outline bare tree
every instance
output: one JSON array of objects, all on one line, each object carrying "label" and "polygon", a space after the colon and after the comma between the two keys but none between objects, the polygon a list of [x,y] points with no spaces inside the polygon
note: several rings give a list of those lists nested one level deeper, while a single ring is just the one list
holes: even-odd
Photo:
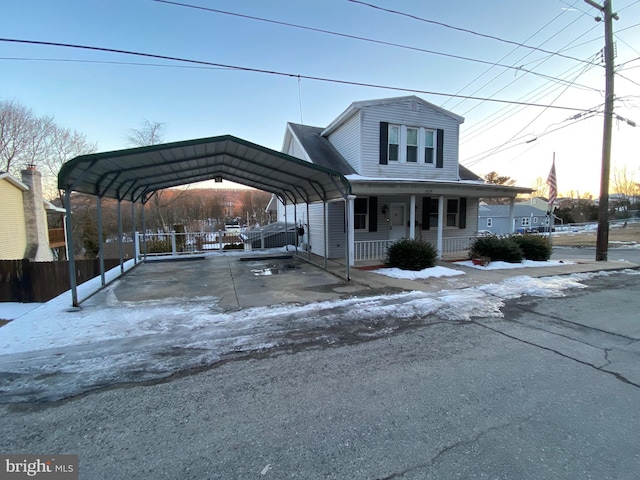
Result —
[{"label": "bare tree", "polygon": [[0,170],[15,174],[19,168],[18,164],[23,160],[25,151],[28,147],[31,137],[34,121],[34,115],[31,110],[18,102],[14,100],[8,101],[0,101]]},{"label": "bare tree", "polygon": [[51,198],[57,193],[61,196],[61,191],[58,190],[57,183],[57,176],[63,164],[72,159],[78,156],[94,153],[97,149],[97,143],[92,143],[88,141],[85,135],[74,130],[58,127],[54,125],[48,137],[46,153],[38,164],[39,168],[43,171],[43,192]]},{"label": "bare tree", "polygon": [[160,122],[152,122],[147,119],[144,119],[139,129],[129,129],[126,138],[131,145],[140,147],[154,145],[163,143],[164,132],[165,124]]},{"label": "bare tree", "polygon": [[640,185],[635,181],[633,172],[628,171],[627,166],[622,166],[624,167],[614,169],[613,177],[612,181],[615,192],[622,195],[626,199],[640,195]]},{"label": "bare tree", "polygon": [[[152,122],[147,119],[144,119],[139,129],[129,129],[126,137],[131,145],[139,147],[155,145],[163,143],[164,127],[164,123],[158,122]],[[166,216],[164,212],[167,207],[162,200],[164,190],[155,191],[152,197],[153,206],[153,210],[155,214],[158,226],[164,231],[168,231]]]},{"label": "bare tree", "polygon": [[56,125],[52,116],[37,116],[28,108],[16,101],[0,101],[0,169],[18,176],[20,169],[32,164],[43,172],[43,192],[47,198],[53,198],[57,196],[57,176],[62,164],[76,156],[94,152],[98,146],[94,143],[90,143],[83,134]]},{"label": "bare tree", "polygon": [[549,191],[549,187],[545,180],[541,177],[537,177],[533,183],[532,187],[535,191],[531,194],[538,197],[543,197],[547,198]]}]

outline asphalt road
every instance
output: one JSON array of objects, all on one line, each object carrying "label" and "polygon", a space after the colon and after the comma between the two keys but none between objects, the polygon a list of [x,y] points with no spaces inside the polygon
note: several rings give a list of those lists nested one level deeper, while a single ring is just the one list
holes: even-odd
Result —
[{"label": "asphalt road", "polygon": [[584,282],[589,288],[570,290],[564,298],[526,298],[510,301],[503,307],[504,318],[477,318],[473,321],[442,321],[413,325],[367,341],[361,336],[327,345],[310,344],[302,348],[267,351],[159,382],[108,388],[58,402],[2,405],[0,452],[79,454],[81,479],[280,479],[289,478],[312,479],[633,479],[640,470],[640,364],[639,275],[614,273]]}]

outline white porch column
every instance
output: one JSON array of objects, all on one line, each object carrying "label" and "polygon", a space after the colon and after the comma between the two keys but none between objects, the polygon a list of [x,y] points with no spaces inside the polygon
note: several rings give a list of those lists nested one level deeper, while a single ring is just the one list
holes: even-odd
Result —
[{"label": "white porch column", "polygon": [[509,233],[513,234],[515,231],[514,217],[515,203],[515,198],[511,197],[509,201]]},{"label": "white porch column", "polygon": [[416,196],[411,194],[410,199],[410,215],[409,238],[411,239],[415,239],[415,223],[416,217],[415,215],[416,211]]},{"label": "white porch column", "polygon": [[438,216],[437,235],[436,244],[437,254],[437,258],[442,259],[443,255],[443,239],[444,217],[444,196],[438,196]]},{"label": "white porch column", "polygon": [[348,263],[351,267],[355,265],[355,235],[353,218],[354,206],[355,195],[349,195],[348,200],[346,212],[347,222],[347,235]]}]

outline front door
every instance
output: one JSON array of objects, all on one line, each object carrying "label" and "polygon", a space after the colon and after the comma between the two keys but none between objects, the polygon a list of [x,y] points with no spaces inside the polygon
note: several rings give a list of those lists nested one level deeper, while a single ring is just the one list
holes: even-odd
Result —
[{"label": "front door", "polygon": [[389,240],[396,240],[407,237],[407,230],[405,208],[405,204],[391,204],[390,211],[390,227]]}]

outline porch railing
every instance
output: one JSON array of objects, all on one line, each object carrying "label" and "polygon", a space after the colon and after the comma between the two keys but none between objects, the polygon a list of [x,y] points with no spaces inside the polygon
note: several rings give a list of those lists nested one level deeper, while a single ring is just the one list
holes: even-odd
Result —
[{"label": "porch railing", "polygon": [[136,256],[147,255],[174,255],[198,253],[219,250],[223,250],[227,244],[242,245],[243,242],[238,233],[212,232],[199,232],[179,233],[175,232],[165,233],[150,233],[144,234],[137,231],[135,242]]},{"label": "porch railing", "polygon": [[354,245],[354,257],[355,261],[378,260],[382,260],[386,257],[387,249],[394,241],[392,240],[372,240],[370,241],[356,241]]},{"label": "porch railing", "polygon": [[[354,242],[354,257],[355,261],[382,260],[386,257],[388,247],[395,241],[393,240],[373,240],[369,241],[358,241]],[[467,236],[465,237],[447,237],[443,238],[443,246],[441,256],[444,258],[459,256],[464,256],[468,252],[472,238]]]}]

